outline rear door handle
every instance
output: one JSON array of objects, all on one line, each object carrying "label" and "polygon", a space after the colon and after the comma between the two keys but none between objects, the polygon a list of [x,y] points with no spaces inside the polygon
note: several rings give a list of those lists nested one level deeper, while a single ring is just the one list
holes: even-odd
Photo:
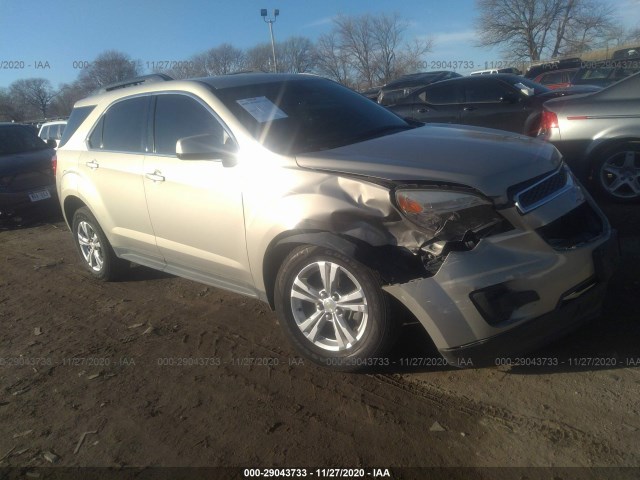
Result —
[{"label": "rear door handle", "polygon": [[471,106],[464,107],[463,111],[474,111],[478,108],[472,106]]},{"label": "rear door handle", "polygon": [[425,113],[429,112],[429,109],[427,108],[422,108],[418,109],[418,112],[421,113]]},{"label": "rear door handle", "polygon": [[152,173],[146,173],[145,177],[155,182],[160,182],[165,181],[165,177],[161,175],[160,176],[160,171],[157,170]]},{"label": "rear door handle", "polygon": [[95,160],[91,160],[93,161],[86,162],[86,166],[92,169],[96,169],[100,166],[99,165]]}]

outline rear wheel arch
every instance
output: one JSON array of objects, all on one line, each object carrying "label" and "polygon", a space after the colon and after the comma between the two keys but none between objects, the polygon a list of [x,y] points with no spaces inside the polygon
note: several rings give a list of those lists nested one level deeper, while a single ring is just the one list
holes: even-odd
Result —
[{"label": "rear wheel arch", "polygon": [[65,198],[63,205],[63,210],[66,222],[70,228],[72,224],[75,212],[80,208],[87,206],[81,199],[75,196],[69,196]]}]

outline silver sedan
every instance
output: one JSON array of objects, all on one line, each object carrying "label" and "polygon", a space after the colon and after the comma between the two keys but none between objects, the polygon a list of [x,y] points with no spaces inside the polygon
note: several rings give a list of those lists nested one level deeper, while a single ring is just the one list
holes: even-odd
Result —
[{"label": "silver sedan", "polygon": [[610,199],[621,202],[631,202],[640,200],[640,72],[616,83],[605,89],[595,93],[551,100],[545,103],[539,137],[553,143],[562,153],[566,162],[583,181],[590,181],[599,192]]}]

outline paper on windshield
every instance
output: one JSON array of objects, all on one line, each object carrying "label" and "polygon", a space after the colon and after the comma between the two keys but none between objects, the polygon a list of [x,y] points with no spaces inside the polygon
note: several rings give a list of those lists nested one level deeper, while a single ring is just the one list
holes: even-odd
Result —
[{"label": "paper on windshield", "polygon": [[245,109],[249,113],[260,123],[264,123],[270,121],[279,119],[288,118],[288,116],[266,97],[262,96],[260,97],[250,98],[237,100],[237,103]]},{"label": "paper on windshield", "polygon": [[533,96],[535,92],[533,88],[528,87],[522,83],[516,83],[515,86],[520,89],[521,92],[528,96]]}]

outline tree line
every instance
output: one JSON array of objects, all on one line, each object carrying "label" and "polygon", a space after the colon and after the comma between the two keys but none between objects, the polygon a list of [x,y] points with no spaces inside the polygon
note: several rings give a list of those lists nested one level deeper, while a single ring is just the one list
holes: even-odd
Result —
[{"label": "tree line", "polygon": [[[530,62],[580,54],[595,49],[640,41],[640,28],[627,30],[619,24],[609,3],[604,0],[476,0],[476,19],[477,47],[502,46],[504,59]],[[424,70],[424,56],[433,49],[434,41],[429,37],[407,39],[408,22],[397,14],[341,16],[333,18],[331,29],[314,42],[303,36],[291,37],[277,43],[276,48],[278,72],[295,73],[314,73],[330,78],[355,89],[362,90],[381,85],[404,74]],[[228,74],[243,71],[273,72],[271,43],[263,43],[242,50],[227,42],[193,55],[184,61],[146,65],[125,53],[111,50],[102,53],[80,71],[76,80],[54,89],[49,80],[42,78],[19,79],[0,91],[0,120],[21,121],[68,115],[76,101],[109,84],[151,72],[166,73],[176,79]]]},{"label": "tree line", "polygon": [[[433,48],[431,39],[408,41],[406,37],[408,22],[396,14],[339,16],[334,19],[331,30],[314,42],[305,37],[293,36],[275,44],[278,73],[316,73],[336,80],[354,89],[363,89],[383,84],[398,76],[419,70],[423,56]],[[49,80],[42,78],[29,78],[15,81],[8,88],[0,89],[0,119],[22,121],[68,115],[76,101],[93,93],[106,85],[148,73],[165,73],[176,79],[221,75],[243,71],[274,72],[271,43],[266,42],[244,50],[225,43],[196,54],[183,61],[146,65],[123,52],[111,50],[102,53],[80,71],[76,80],[54,89]]]}]

